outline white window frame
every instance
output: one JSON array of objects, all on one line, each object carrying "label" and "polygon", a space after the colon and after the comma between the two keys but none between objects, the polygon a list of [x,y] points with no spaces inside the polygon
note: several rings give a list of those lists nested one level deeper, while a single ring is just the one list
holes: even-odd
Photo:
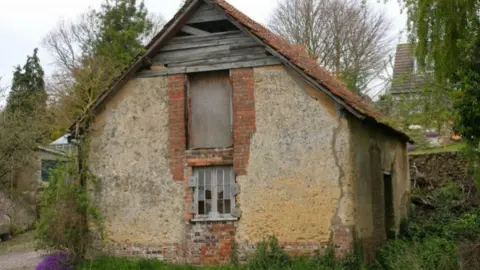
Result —
[{"label": "white window frame", "polygon": [[[238,220],[238,215],[236,215],[237,209],[236,211],[235,195],[237,194],[238,188],[235,181],[235,176],[233,170],[233,166],[210,166],[206,167],[193,167],[193,175],[190,180],[190,186],[193,190],[194,199],[190,208],[190,213],[194,215],[193,221],[221,221]],[[210,171],[211,177],[211,190],[212,194],[211,201],[211,212],[204,214],[199,214],[198,212],[200,183],[199,182],[199,173],[203,173],[209,170]],[[229,185],[231,191],[222,193],[225,199],[227,195],[230,202],[230,213],[219,213],[217,207],[218,209],[218,170],[222,170],[224,174],[228,172],[230,181]],[[204,206],[206,212],[206,202]],[[204,201],[206,201],[206,197],[204,197]],[[224,175],[223,179],[225,179]]]}]

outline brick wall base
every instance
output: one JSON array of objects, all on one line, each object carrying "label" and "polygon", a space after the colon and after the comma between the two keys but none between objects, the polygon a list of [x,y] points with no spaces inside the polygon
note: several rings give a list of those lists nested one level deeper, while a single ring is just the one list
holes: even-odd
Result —
[{"label": "brick wall base", "polygon": [[102,253],[113,256],[124,257],[131,257],[142,258],[155,259],[168,262],[174,264],[181,264],[185,262],[184,255],[184,249],[182,244],[168,243],[163,244],[149,245],[129,243],[112,243],[104,246]]},{"label": "brick wall base", "polygon": [[[297,256],[306,257],[313,256],[318,253],[320,254],[324,254],[328,247],[328,242],[319,243],[317,242],[279,242],[280,247],[284,250],[285,253],[291,256]],[[236,250],[239,261],[245,263],[256,252],[258,247],[258,243],[236,243]]]},{"label": "brick wall base", "polygon": [[188,225],[187,242],[187,262],[194,265],[221,265],[229,263],[231,258],[232,250],[234,244],[235,230],[233,222],[202,222]]},{"label": "brick wall base", "polygon": [[342,258],[353,251],[355,237],[354,236],[354,229],[352,228],[340,225],[337,225],[334,231],[333,236],[333,244],[332,242],[335,252],[335,256],[338,258]]}]

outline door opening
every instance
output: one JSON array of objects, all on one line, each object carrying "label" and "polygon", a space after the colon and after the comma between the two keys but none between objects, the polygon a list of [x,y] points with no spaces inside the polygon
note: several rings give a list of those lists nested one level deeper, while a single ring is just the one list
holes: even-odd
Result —
[{"label": "door opening", "polygon": [[393,188],[392,177],[391,173],[384,172],[384,198],[385,214],[384,212],[385,218],[385,230],[386,234],[389,239],[395,238],[395,233],[394,226],[395,228],[394,219],[393,194]]}]

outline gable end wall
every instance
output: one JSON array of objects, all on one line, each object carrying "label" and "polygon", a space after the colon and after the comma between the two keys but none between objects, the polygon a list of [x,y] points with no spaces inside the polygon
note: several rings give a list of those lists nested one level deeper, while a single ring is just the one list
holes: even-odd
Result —
[{"label": "gable end wall", "polygon": [[[131,80],[107,105],[95,121],[92,132],[90,168],[99,179],[99,189],[90,191],[104,218],[107,239],[97,246],[113,255],[151,257],[174,262],[198,264],[223,264],[229,261],[234,243],[238,248],[240,258],[245,259],[255,251],[255,245],[269,235],[275,235],[288,253],[295,255],[313,254],[317,250],[323,251],[332,238],[339,255],[352,248],[354,218],[350,134],[347,118],[328,97],[308,85],[300,78],[280,66],[231,70],[234,98],[234,148],[205,151],[186,151],[184,112],[184,75],[179,75]],[[194,166],[233,165],[240,191],[236,199],[242,214],[238,221],[218,222],[191,222],[192,216],[188,210],[193,200],[192,189],[187,186]]]}]

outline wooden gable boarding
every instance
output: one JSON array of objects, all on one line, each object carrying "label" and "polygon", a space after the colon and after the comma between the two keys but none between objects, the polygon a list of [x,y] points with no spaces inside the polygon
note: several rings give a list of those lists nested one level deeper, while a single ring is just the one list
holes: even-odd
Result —
[{"label": "wooden gable boarding", "polygon": [[159,76],[167,74],[190,73],[220,70],[226,70],[236,68],[262,66],[282,64],[277,58],[268,53],[263,44],[255,40],[230,22],[224,13],[220,12],[213,4],[202,3],[202,4],[170,41],[162,47],[153,58],[151,70],[143,70],[136,76],[143,77]]}]

